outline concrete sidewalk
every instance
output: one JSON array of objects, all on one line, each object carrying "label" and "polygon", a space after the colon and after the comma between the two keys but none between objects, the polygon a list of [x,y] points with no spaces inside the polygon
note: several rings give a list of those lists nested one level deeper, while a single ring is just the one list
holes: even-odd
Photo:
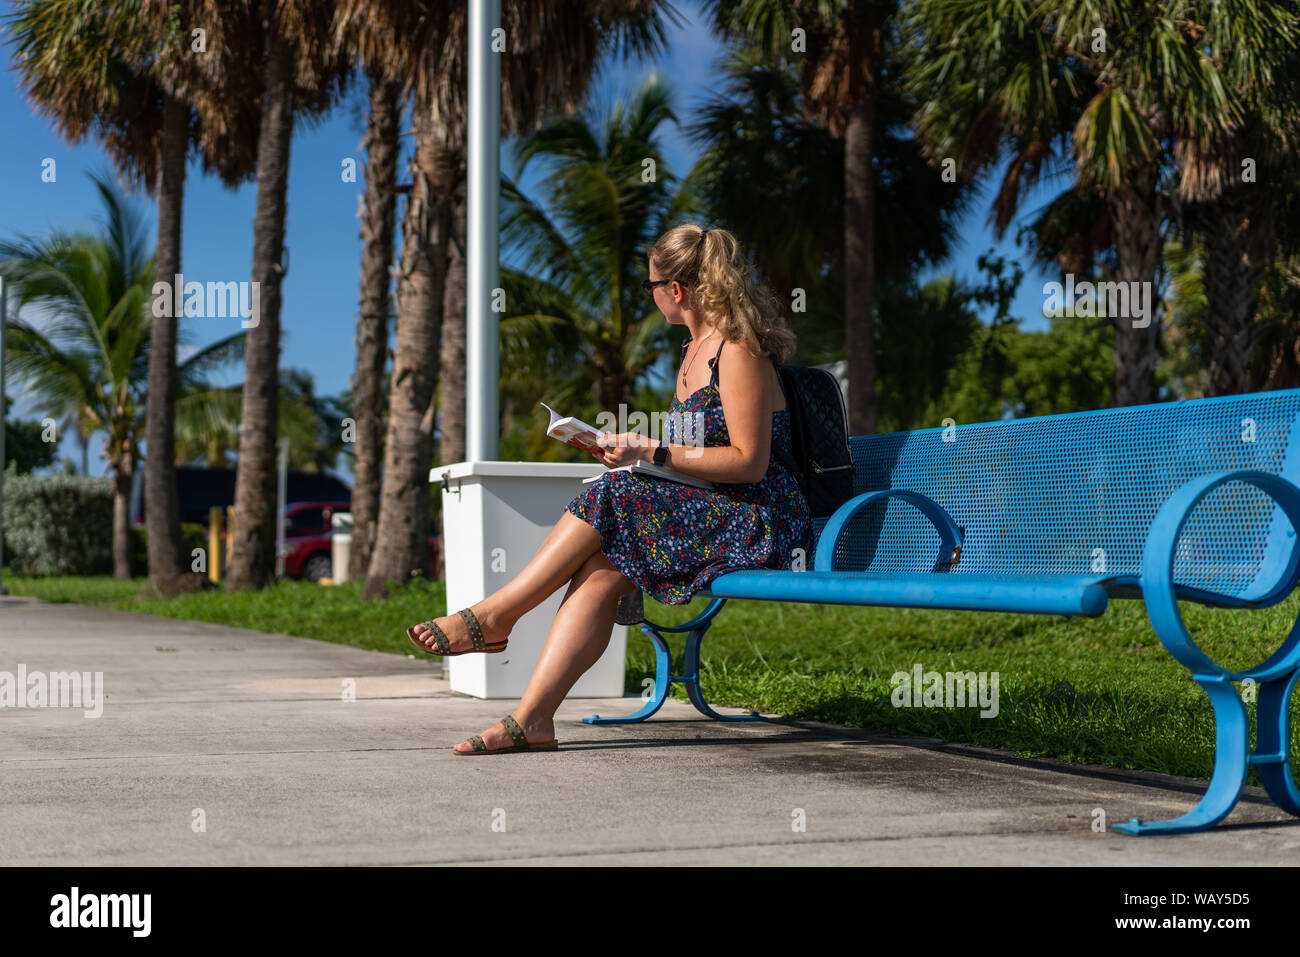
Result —
[{"label": "concrete sidewalk", "polygon": [[[436,663],[216,625],[0,597],[0,671],[103,671],[106,702],[98,720],[70,708],[0,709],[0,865],[323,864],[1084,864],[1292,864],[1300,861],[1300,825],[1251,788],[1227,823],[1209,834],[1135,839],[1089,829],[1095,807],[1110,820],[1173,817],[1194,805],[1205,783],[1012,758],[1006,754],[857,732],[804,722],[721,724],[674,700],[644,724],[599,727],[580,724],[581,716],[626,714],[639,706],[636,698],[569,700],[557,716],[558,752],[465,758],[452,754],[452,745],[498,721],[516,702],[476,700],[450,692]],[[342,700],[346,679],[355,679],[356,701]]]}]

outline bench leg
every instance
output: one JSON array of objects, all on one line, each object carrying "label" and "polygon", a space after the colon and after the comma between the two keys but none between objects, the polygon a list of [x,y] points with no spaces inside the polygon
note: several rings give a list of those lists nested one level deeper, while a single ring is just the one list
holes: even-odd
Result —
[{"label": "bench leg", "polygon": [[697,710],[711,718],[722,721],[737,722],[771,720],[756,712],[752,712],[748,715],[723,715],[715,711],[704,701],[699,683],[700,665],[700,647],[705,629],[700,629],[691,632],[687,639],[685,650],[685,668],[687,675],[680,679],[686,686],[688,697]]},{"label": "bench leg", "polygon": [[[700,697],[698,686],[699,658],[699,644],[714,618],[726,603],[726,599],[714,598],[700,615],[679,626],[657,625],[647,620],[642,625],[642,630],[654,645],[656,656],[656,674],[653,694],[639,710],[632,714],[619,717],[604,717],[594,715],[581,719],[586,724],[618,724],[644,721],[656,713],[667,699],[671,682],[685,683],[691,702],[705,714],[720,720],[767,720],[759,716],[742,716],[730,717],[714,713]],[[685,663],[688,675],[676,676],[671,674],[671,652],[663,632],[687,632]]]},{"label": "bench leg", "polygon": [[[1249,765],[1256,756],[1249,753],[1249,723],[1245,707],[1234,685],[1224,677],[1197,675],[1195,679],[1209,695],[1214,709],[1216,724],[1216,747],[1214,768],[1209,786],[1199,803],[1189,812],[1172,820],[1149,822],[1134,818],[1127,822],[1113,825],[1113,830],[1132,835],[1188,833],[1211,828],[1228,815],[1240,796]],[[1286,720],[1284,706],[1282,722]]]},{"label": "bench leg", "polygon": [[1298,668],[1288,676],[1260,683],[1257,713],[1257,748],[1251,759],[1257,766],[1265,789],[1277,805],[1292,814],[1300,815],[1300,795],[1293,778],[1290,761],[1289,704],[1300,672]]},{"label": "bench leg", "polygon": [[656,657],[656,672],[653,694],[637,712],[626,716],[606,718],[596,715],[582,718],[582,723],[593,724],[615,724],[640,722],[655,714],[667,698],[670,683],[677,679],[671,676],[671,653],[667,642],[651,623],[647,622],[642,625],[642,630],[653,643]]}]

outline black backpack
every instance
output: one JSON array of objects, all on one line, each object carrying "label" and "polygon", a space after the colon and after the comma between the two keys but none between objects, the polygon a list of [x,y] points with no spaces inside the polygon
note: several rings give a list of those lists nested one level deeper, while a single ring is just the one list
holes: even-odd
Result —
[{"label": "black backpack", "polygon": [[791,428],[793,459],[782,450],[773,448],[773,454],[796,478],[805,496],[813,519],[828,517],[854,494],[854,466],[848,442],[847,415],[843,395],[838,382],[828,371],[809,367],[781,366],[778,371],[786,398]]}]

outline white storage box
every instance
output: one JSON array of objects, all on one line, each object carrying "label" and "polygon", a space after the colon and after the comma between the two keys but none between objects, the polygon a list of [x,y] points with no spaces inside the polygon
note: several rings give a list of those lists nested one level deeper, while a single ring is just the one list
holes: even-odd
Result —
[{"label": "white storage box", "polygon": [[[462,462],[434,467],[429,480],[441,489],[444,518],[446,585],[449,614],[472,605],[509,582],[530,561],[571,500],[586,488],[581,480],[601,472],[604,466],[593,460],[592,464],[491,461]],[[452,690],[482,698],[520,698],[540,656],[568,584],[562,584],[553,594],[517,622],[505,653],[450,656],[444,659]],[[605,654],[578,680],[568,697],[622,697],[624,690],[627,626],[615,625]]]}]

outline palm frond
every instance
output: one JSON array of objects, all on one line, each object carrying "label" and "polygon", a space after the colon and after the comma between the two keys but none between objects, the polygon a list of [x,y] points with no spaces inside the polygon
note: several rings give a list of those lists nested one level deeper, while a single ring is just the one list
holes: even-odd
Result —
[{"label": "palm frond", "polygon": [[192,380],[198,380],[225,366],[244,360],[247,332],[240,332],[209,344],[179,363],[177,369],[179,381],[183,383]]}]

